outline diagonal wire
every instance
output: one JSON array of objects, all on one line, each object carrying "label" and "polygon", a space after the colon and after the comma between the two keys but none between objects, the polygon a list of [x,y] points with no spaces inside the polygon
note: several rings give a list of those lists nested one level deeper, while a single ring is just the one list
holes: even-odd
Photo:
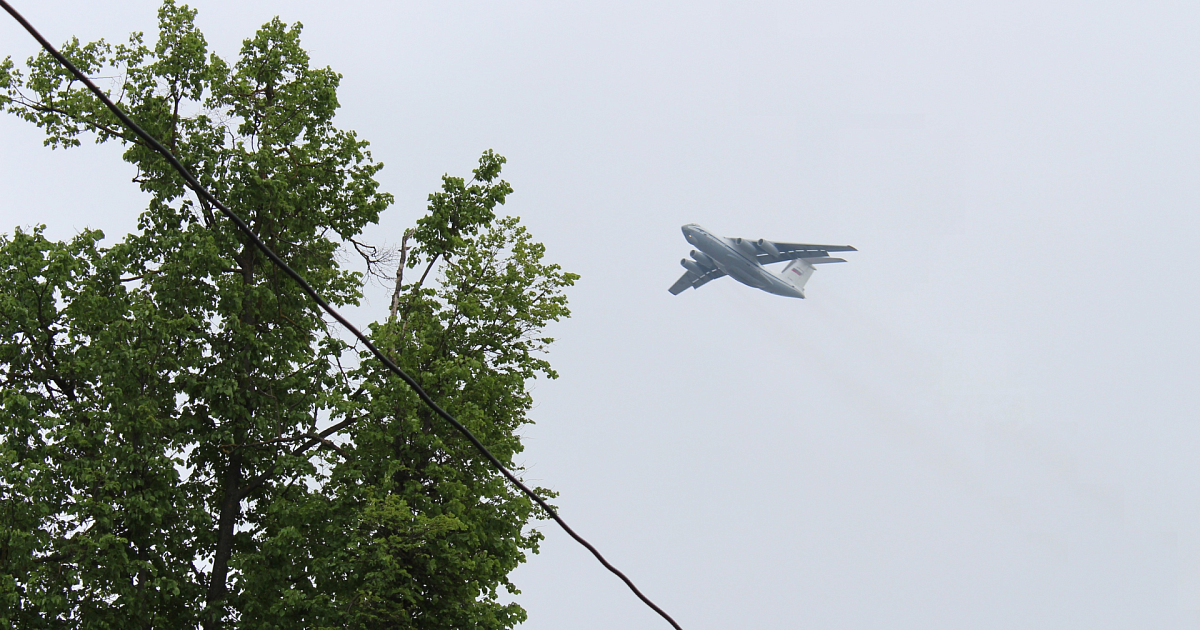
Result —
[{"label": "diagonal wire", "polygon": [[605,559],[595,547],[577,533],[538,495],[525,485],[492,454],[474,434],[433,400],[415,380],[378,349],[367,337],[334,308],[304,279],[263,242],[244,221],[206,189],[166,147],[132,120],[117,106],[99,88],[52,45],[18,12],[5,0],[0,0],[0,5],[50,54],[76,78],[90,89],[121,122],[166,159],[197,195],[219,209],[251,242],[325,311],[367,347],[373,355],[393,373],[409,385],[421,400],[465,437],[513,484],[534,501],[572,538],[590,551],[603,566],[622,580],[635,595],[677,630],[683,630],[674,619],[642,593],[628,577]]}]

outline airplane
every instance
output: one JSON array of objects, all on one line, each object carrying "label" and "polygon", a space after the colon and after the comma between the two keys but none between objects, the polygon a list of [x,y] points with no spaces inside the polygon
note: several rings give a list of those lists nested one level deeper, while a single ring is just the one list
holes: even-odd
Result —
[{"label": "airplane", "polygon": [[[697,249],[690,252],[691,259],[681,259],[681,265],[688,271],[668,289],[671,294],[677,295],[690,287],[696,289],[713,280],[727,275],[743,284],[778,295],[805,299],[803,287],[811,276],[816,264],[846,262],[843,258],[830,257],[829,252],[857,251],[855,247],[847,246],[788,243],[773,242],[762,239],[725,238],[714,235],[696,224],[682,225],[683,236]],[[778,275],[764,268],[763,264],[791,261]]]}]

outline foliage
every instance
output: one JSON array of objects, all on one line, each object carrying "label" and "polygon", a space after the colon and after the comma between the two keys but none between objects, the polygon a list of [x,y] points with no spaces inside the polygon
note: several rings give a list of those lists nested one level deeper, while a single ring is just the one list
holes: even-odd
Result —
[{"label": "foliage", "polygon": [[[525,618],[521,607],[499,601],[502,591],[517,592],[506,576],[538,545],[532,505],[371,357],[342,341],[310,302],[233,228],[184,188],[182,180],[43,53],[20,69],[8,59],[0,63],[0,108],[41,127],[51,148],[78,146],[83,138],[120,143],[150,201],[136,232],[105,248],[100,231],[86,231],[66,242],[50,241],[39,226],[0,238],[0,628],[367,628],[510,628]],[[335,305],[357,304],[364,276],[337,264],[345,248],[371,252],[355,238],[393,202],[374,179],[380,168],[362,139],[333,125],[340,74],[312,66],[299,41],[300,26],[271,20],[246,42],[234,64],[209,53],[192,11],[169,0],[159,10],[160,32],[152,47],[137,33],[123,44],[69,42],[61,50],[88,74],[117,75],[111,93],[139,123],[160,138],[267,243]],[[512,187],[498,177],[505,159],[488,151],[470,181],[447,176],[410,235],[414,245],[397,273],[397,311],[369,329],[372,338],[512,468],[531,401],[526,381],[556,375],[544,358],[546,324],[569,316],[563,292],[577,277],[544,260],[544,250],[515,219],[495,217]],[[403,283],[403,270],[421,265],[419,280]]]}]

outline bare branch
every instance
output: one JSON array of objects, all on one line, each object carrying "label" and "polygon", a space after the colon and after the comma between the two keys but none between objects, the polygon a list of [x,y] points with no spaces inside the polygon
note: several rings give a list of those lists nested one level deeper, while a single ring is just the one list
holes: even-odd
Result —
[{"label": "bare branch", "polygon": [[414,229],[410,228],[404,232],[401,244],[399,263],[396,272],[395,279],[395,283],[390,310],[390,319],[395,319],[399,309],[403,280],[403,271],[407,262],[408,241],[414,235]]}]

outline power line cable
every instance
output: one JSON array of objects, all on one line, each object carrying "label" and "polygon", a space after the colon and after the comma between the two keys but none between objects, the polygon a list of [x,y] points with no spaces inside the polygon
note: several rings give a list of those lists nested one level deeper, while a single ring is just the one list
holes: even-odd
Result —
[{"label": "power line cable", "polygon": [[667,613],[642,593],[628,577],[605,559],[596,548],[576,532],[539,496],[525,485],[494,456],[472,432],[434,401],[415,380],[385,355],[360,331],[335,309],[304,279],[263,242],[240,217],[227,207],[203,186],[166,147],[132,120],[116,105],[99,88],[52,45],[17,11],[5,0],[0,0],[0,4],[51,55],[94,93],[101,101],[121,122],[166,159],[197,195],[219,209],[251,242],[325,311],[367,347],[373,355],[391,371],[409,385],[422,401],[464,436],[513,484],[534,501],[572,538],[591,552],[602,565],[622,580],[635,595],[677,630],[682,630],[681,626]]}]

